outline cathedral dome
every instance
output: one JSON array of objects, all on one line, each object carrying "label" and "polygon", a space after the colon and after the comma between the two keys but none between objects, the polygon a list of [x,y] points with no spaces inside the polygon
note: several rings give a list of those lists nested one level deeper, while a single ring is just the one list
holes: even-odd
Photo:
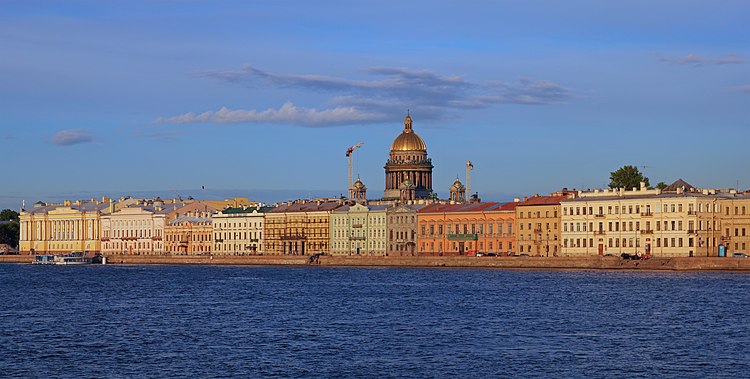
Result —
[{"label": "cathedral dome", "polygon": [[426,144],[417,134],[413,132],[412,125],[412,120],[409,114],[407,115],[404,124],[404,131],[392,142],[391,151],[426,151]]}]

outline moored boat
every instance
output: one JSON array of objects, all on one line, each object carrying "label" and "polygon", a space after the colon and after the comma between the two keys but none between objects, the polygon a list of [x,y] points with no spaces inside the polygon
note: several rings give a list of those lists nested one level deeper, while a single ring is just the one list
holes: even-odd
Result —
[{"label": "moored boat", "polygon": [[88,257],[82,252],[73,252],[69,254],[55,255],[40,255],[36,256],[32,264],[41,264],[64,265],[69,265],[92,264],[92,258]]}]

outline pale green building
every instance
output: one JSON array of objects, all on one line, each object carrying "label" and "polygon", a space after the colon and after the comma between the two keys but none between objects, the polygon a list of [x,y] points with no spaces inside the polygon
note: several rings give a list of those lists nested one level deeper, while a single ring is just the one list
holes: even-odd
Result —
[{"label": "pale green building", "polygon": [[387,219],[386,215],[387,205],[369,205],[356,204],[349,206],[344,206],[333,211],[330,217],[330,246],[332,255],[386,255],[387,237]]}]

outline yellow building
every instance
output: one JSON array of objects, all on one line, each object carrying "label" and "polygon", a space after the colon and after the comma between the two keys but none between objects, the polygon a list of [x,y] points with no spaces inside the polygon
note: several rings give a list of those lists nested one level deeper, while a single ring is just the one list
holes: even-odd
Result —
[{"label": "yellow building", "polygon": [[72,202],[67,200],[62,204],[41,205],[27,211],[22,209],[20,220],[19,250],[21,254],[65,254],[73,252],[83,252],[89,254],[99,253],[101,249],[100,232],[100,216],[111,213],[115,208],[115,203],[104,197],[101,201],[93,200]]},{"label": "yellow building", "polygon": [[516,244],[518,248],[518,253],[539,256],[557,256],[560,251],[560,240],[561,202],[570,198],[568,194],[557,193],[549,196],[540,196],[536,195],[519,203],[516,208]]},{"label": "yellow building", "polygon": [[[237,208],[246,207],[246,208],[257,207],[261,205],[259,202],[251,201],[247,198],[241,197],[236,197],[223,200],[193,200],[196,202],[207,205],[215,209]],[[185,204],[188,204],[192,201],[185,201]]]},{"label": "yellow building", "polygon": [[330,253],[330,216],[332,211],[343,205],[339,199],[323,199],[319,200],[299,200],[292,202],[284,203],[265,213],[265,254],[276,255],[310,255],[320,253]]},{"label": "yellow building", "polygon": [[[723,245],[726,249],[726,255],[730,256],[734,253],[750,254],[750,208],[750,194],[725,193],[716,195],[716,201],[707,201],[699,207],[699,233],[701,237],[700,242],[703,248],[699,255],[718,256],[718,246]],[[714,212],[709,212],[713,208]]]}]

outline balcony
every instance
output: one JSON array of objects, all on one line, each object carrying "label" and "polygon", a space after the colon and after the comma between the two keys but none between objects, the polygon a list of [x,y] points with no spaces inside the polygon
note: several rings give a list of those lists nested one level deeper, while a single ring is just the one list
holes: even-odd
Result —
[{"label": "balcony", "polygon": [[648,211],[646,212],[644,212],[640,213],[641,217],[651,217],[653,216],[652,212]]},{"label": "balcony", "polygon": [[593,232],[595,236],[596,235],[604,235],[607,233],[603,230],[597,230]]},{"label": "balcony", "polygon": [[603,214],[597,214],[596,213],[595,218],[603,218],[606,216]]},{"label": "balcony", "polygon": [[352,224],[352,227],[355,228],[362,228],[363,226],[363,224],[359,223],[357,224]]},{"label": "balcony", "polygon": [[695,215],[698,213],[694,210],[690,210],[686,213],[689,215]]},{"label": "balcony", "polygon": [[541,233],[542,231],[542,229],[541,228],[537,228],[532,231],[535,233]]},{"label": "balcony", "polygon": [[350,235],[349,240],[354,240],[361,241],[366,239],[366,237],[364,236],[351,236]]},{"label": "balcony", "polygon": [[687,232],[689,234],[697,234],[697,231],[693,229],[688,229]]},{"label": "balcony", "polygon": [[286,235],[280,236],[280,239],[283,240],[304,240],[307,238],[303,235],[299,234],[294,234],[296,235]]},{"label": "balcony", "polygon": [[640,231],[641,234],[653,234],[654,232],[653,230],[649,229],[645,229]]},{"label": "balcony", "polygon": [[459,241],[478,240],[478,235],[476,234],[447,234],[448,240],[457,241]]}]

